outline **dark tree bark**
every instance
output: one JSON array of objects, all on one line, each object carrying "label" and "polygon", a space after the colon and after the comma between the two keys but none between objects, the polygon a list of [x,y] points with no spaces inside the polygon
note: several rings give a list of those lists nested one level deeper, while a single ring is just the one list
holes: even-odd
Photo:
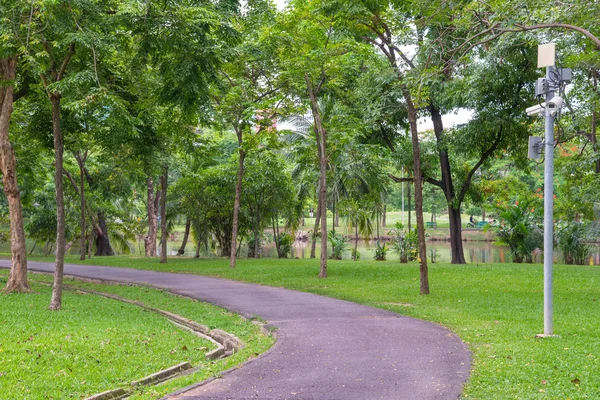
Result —
[{"label": "dark tree bark", "polygon": [[3,188],[8,202],[10,221],[11,266],[9,278],[5,288],[5,292],[30,292],[27,276],[27,253],[23,220],[22,207],[16,172],[16,160],[13,147],[9,140],[9,126],[13,109],[14,93],[14,82],[16,75],[17,56],[0,59],[0,80],[3,84],[0,88],[0,165],[3,176]]},{"label": "dark tree bark", "polygon": [[239,219],[239,211],[241,199],[242,184],[244,171],[244,162],[246,154],[242,146],[243,144],[243,130],[239,127],[235,128],[238,140],[239,154],[239,162],[236,185],[234,204],[232,227],[232,231],[230,251],[230,268],[235,268],[236,266],[237,242]]},{"label": "dark tree bark", "polygon": [[460,209],[462,201],[456,196],[452,178],[449,156],[446,148],[442,145],[443,125],[441,113],[437,107],[431,105],[429,108],[436,138],[438,145],[438,151],[440,163],[442,189],[444,193],[447,203],[449,212],[450,240],[452,252],[451,264],[466,264],[465,260],[462,239],[461,214]]},{"label": "dark tree bark", "polygon": [[148,228],[148,233],[144,239],[145,247],[145,257],[155,257],[157,252],[156,244],[157,236],[157,226],[158,206],[160,199],[160,192],[155,193],[154,181],[152,177],[147,177],[147,206]]},{"label": "dark tree bark", "polygon": [[161,205],[160,209],[161,221],[161,256],[160,263],[167,263],[167,230],[166,207],[167,188],[168,180],[168,168],[166,165],[164,168],[164,174],[160,177],[161,183]]},{"label": "dark tree bark", "polygon": [[56,250],[54,280],[51,301],[49,307],[50,310],[60,310],[62,306],[62,293],[64,264],[65,248],[66,244],[65,235],[65,219],[64,198],[63,181],[62,177],[63,173],[63,141],[60,123],[60,116],[61,108],[60,104],[61,98],[61,94],[53,92],[49,94],[52,105],[52,116],[55,158],[55,183],[57,216],[57,227]]},{"label": "dark tree bark", "polygon": [[98,213],[98,222],[95,227],[96,233],[95,243],[96,245],[96,249],[95,256],[114,256],[114,251],[112,248],[108,234],[108,230],[106,220],[103,213]]},{"label": "dark tree bark", "polygon": [[407,223],[409,232],[412,231],[411,211],[412,207],[412,201],[411,184],[407,185],[407,198],[408,216]]},{"label": "dark tree bark", "polygon": [[191,219],[188,217],[186,221],[185,229],[183,238],[181,246],[178,251],[177,255],[184,255],[185,251],[185,250],[189,236],[191,225]]},{"label": "dark tree bark", "polygon": [[319,198],[315,217],[315,223],[312,238],[310,257],[312,259],[316,258],[316,249],[317,233],[318,235],[320,225],[321,205],[320,199]]},{"label": "dark tree bark", "polygon": [[85,187],[85,177],[84,168],[85,162],[87,158],[87,151],[82,155],[76,152],[75,157],[79,166],[80,174],[80,196],[81,218],[80,226],[81,231],[80,246],[80,260],[86,260],[86,210]]},{"label": "dark tree bark", "polygon": [[383,207],[382,222],[382,227],[387,227],[387,206],[385,203]]}]

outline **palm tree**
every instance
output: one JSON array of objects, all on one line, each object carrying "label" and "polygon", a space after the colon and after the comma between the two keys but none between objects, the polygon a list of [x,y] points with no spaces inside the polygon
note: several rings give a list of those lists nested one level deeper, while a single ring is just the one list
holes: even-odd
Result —
[{"label": "palm tree", "polygon": [[357,249],[359,238],[359,233],[364,237],[368,238],[373,234],[372,215],[372,204],[366,204],[354,198],[347,198],[340,202],[339,208],[340,214],[348,226],[353,227],[355,232],[355,242],[352,257],[354,261],[357,261]]}]

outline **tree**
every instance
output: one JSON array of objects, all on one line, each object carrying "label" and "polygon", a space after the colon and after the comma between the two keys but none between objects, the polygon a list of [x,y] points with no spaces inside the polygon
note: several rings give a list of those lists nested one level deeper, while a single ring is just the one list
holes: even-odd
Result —
[{"label": "tree", "polygon": [[[413,74],[416,69],[413,62],[397,44],[396,33],[400,34],[405,32],[393,32],[393,27],[413,26],[419,36],[419,27],[414,24],[419,11],[411,9],[411,4],[396,4],[392,2],[382,1],[368,3],[356,2],[355,7],[350,8],[349,20],[358,24],[359,30],[358,34],[366,41],[378,48],[387,60],[396,77],[399,91],[404,101],[412,144],[415,206],[417,221],[417,232],[419,240],[420,282],[420,294],[429,294],[429,286],[424,222],[423,217],[423,200],[422,187],[423,181],[419,140],[417,125],[418,112],[421,104],[425,101],[425,95],[416,81]],[[405,33],[402,41],[410,40]],[[412,32],[412,28],[407,31]]]},{"label": "tree", "polygon": [[[328,129],[323,117],[323,110],[319,100],[327,94],[334,95],[337,90],[341,90],[348,81],[355,77],[360,63],[360,53],[353,48],[354,42],[348,32],[336,29],[341,17],[333,13],[324,13],[325,3],[317,0],[305,2],[301,1],[292,2],[287,12],[281,15],[276,32],[282,57],[282,75],[289,81],[288,90],[302,106],[311,111],[312,127],[317,145],[317,152],[319,159],[318,212],[317,217],[320,221],[320,232],[327,232],[327,199]],[[327,277],[327,241],[322,233],[321,238],[321,253],[319,277],[323,278]]]},{"label": "tree", "polygon": [[[10,275],[5,288],[5,292],[26,292],[30,290],[27,278],[27,259],[22,207],[16,171],[16,160],[13,148],[9,138],[10,121],[13,110],[13,103],[15,99],[14,89],[16,80],[17,62],[23,51],[17,38],[14,37],[9,23],[3,23],[0,29],[0,34],[3,38],[0,48],[0,166],[3,176],[3,188],[9,205],[10,228],[11,266]],[[24,9],[22,1],[6,1],[0,2],[0,20],[9,21],[16,15],[17,20],[22,17]]]}]

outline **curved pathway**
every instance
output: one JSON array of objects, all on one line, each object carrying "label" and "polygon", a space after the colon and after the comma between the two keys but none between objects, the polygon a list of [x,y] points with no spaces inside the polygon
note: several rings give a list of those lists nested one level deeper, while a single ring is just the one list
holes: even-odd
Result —
[{"label": "curved pathway", "polygon": [[[65,274],[92,278],[151,285],[215,304],[248,317],[259,316],[278,328],[278,339],[274,347],[264,355],[212,381],[172,395],[170,399],[237,400],[243,399],[350,400],[400,399],[457,399],[470,372],[470,352],[457,336],[438,325],[374,308],[312,294],[200,276],[107,267],[72,265],[66,264]],[[53,272],[54,264],[29,261],[30,270]],[[0,260],[0,267],[10,267],[10,260]],[[367,282],[364,290],[369,290]]]}]

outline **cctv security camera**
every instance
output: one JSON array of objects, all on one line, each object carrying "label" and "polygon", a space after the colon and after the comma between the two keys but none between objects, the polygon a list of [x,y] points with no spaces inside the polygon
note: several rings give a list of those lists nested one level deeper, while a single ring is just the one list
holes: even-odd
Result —
[{"label": "cctv security camera", "polygon": [[561,109],[564,103],[564,100],[559,96],[554,96],[548,103],[548,111],[549,111],[551,115],[555,115],[560,112]]}]

